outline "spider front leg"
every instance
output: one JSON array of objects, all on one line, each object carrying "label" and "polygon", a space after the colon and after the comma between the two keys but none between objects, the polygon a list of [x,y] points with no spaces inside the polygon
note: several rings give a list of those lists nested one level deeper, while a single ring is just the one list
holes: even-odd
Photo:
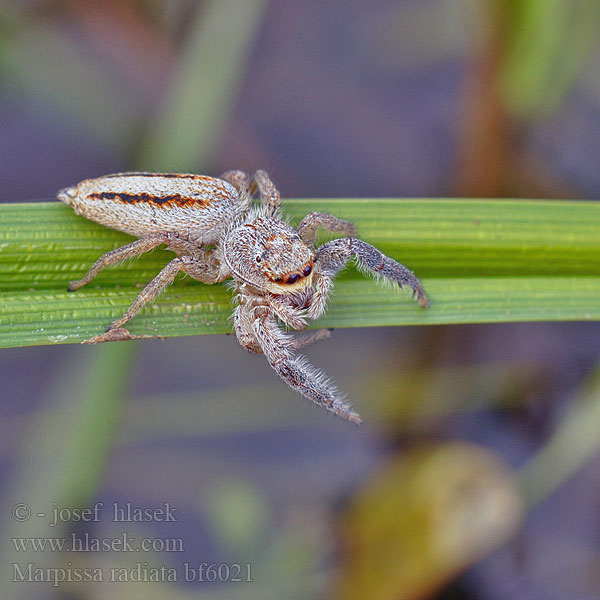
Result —
[{"label": "spider front leg", "polygon": [[344,419],[357,424],[362,422],[360,416],[350,408],[339,391],[325,376],[322,371],[309,364],[304,356],[298,356],[293,353],[293,342],[291,337],[280,330],[274,317],[267,312],[256,317],[252,323],[252,329],[256,339],[271,366],[288,385],[318,405]]},{"label": "spider front leg", "polygon": [[354,224],[348,221],[339,218],[327,213],[312,212],[306,215],[296,230],[305,244],[312,247],[315,242],[318,227],[321,227],[329,231],[342,233],[351,236],[356,235],[356,228]]},{"label": "spider front leg", "polygon": [[304,317],[306,311],[293,305],[280,296],[270,295],[267,300],[269,305],[276,315],[288,326],[296,330],[301,330],[306,328],[307,322]]},{"label": "spider front leg", "polygon": [[[233,315],[234,329],[238,340],[241,346],[251,353],[262,354],[262,350],[256,340],[252,327],[252,320],[251,312],[244,306],[238,305],[235,310]],[[290,342],[290,348],[296,350],[329,338],[333,329],[319,329],[294,336],[289,338]]]},{"label": "spider front leg", "polygon": [[262,349],[258,343],[254,334],[252,326],[253,312],[251,308],[244,304],[239,304],[235,309],[233,315],[234,330],[239,343],[246,351],[256,354],[262,354]]},{"label": "spider front leg", "polygon": [[319,318],[325,311],[328,296],[333,286],[334,278],[350,259],[355,258],[359,268],[370,272],[378,278],[384,278],[403,287],[407,286],[411,288],[420,306],[425,307],[429,306],[427,297],[419,280],[407,267],[388,257],[370,244],[352,237],[348,237],[331,241],[319,247],[316,252],[315,275],[315,293],[311,305],[308,309],[308,318],[313,320]]}]

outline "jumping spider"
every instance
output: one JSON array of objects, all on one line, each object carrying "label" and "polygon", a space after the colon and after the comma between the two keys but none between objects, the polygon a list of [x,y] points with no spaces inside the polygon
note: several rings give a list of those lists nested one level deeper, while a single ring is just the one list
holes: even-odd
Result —
[{"label": "jumping spider", "polygon": [[[294,351],[329,336],[329,330],[321,329],[295,337],[282,330],[279,321],[295,330],[301,330],[324,313],[334,278],[350,259],[354,258],[361,269],[402,286],[409,286],[421,306],[426,307],[428,303],[424,290],[413,272],[357,237],[354,224],[329,214],[316,212],[308,214],[295,230],[281,218],[279,193],[265,171],[258,170],[251,179],[242,171],[229,171],[217,178],[188,174],[124,173],[84,181],[59,193],[58,198],[73,207],[76,213],[101,224],[137,236],[138,240],[102,255],[82,279],[70,283],[69,290],[74,291],[88,283],[105,267],[143,253],[163,244],[177,254],[144,289],[126,312],[108,326],[107,333],[89,340],[93,342],[132,338],[122,327],[174,280],[179,270],[209,285],[232,277],[237,303],[233,316],[235,333],[242,347],[251,352],[265,355],[270,365],[288,385],[315,403],[351,422],[361,423],[360,416],[351,409],[335,386],[317,369]],[[317,227],[346,235],[315,248]],[[257,193],[262,203],[253,206],[253,198]]]}]

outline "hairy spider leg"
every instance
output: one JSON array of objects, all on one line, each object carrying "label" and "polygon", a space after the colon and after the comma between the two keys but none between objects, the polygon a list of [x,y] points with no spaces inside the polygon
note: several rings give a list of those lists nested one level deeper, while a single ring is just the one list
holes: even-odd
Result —
[{"label": "hairy spider leg", "polygon": [[428,307],[427,297],[419,280],[407,267],[388,257],[376,248],[366,242],[351,237],[347,237],[334,240],[322,245],[316,250],[315,291],[313,301],[308,310],[308,318],[314,320],[318,318],[325,312],[327,300],[333,286],[333,280],[350,259],[355,258],[359,268],[369,272],[379,278],[393,282],[402,287],[408,286],[413,290],[413,294],[421,307]]},{"label": "hairy spider leg", "polygon": [[167,243],[165,234],[157,233],[155,234],[150,234],[119,248],[108,252],[101,256],[81,279],[69,282],[68,291],[75,291],[93,280],[104,268],[121,261],[131,258],[149,251],[161,244]]},{"label": "hairy spider leg", "polygon": [[293,349],[294,345],[293,338],[282,331],[279,327],[275,318],[270,313],[264,313],[252,321],[252,327],[255,337],[270,365],[289,386],[316,404],[344,419],[357,424],[362,422],[361,418],[344,400],[343,396],[322,371],[310,364],[304,356],[294,354]]},{"label": "hairy spider leg", "polygon": [[301,238],[308,246],[313,247],[315,242],[318,228],[321,227],[329,231],[342,233],[348,236],[356,236],[356,228],[354,224],[348,221],[339,218],[327,213],[313,212],[305,216],[304,218],[296,229]]}]

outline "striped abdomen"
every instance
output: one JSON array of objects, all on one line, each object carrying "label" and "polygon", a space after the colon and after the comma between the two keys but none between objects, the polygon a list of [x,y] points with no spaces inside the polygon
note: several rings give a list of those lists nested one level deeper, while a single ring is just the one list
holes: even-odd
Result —
[{"label": "striped abdomen", "polygon": [[166,232],[177,232],[198,243],[215,243],[234,216],[239,194],[228,182],[212,177],[188,174],[122,173],[83,181],[74,187],[63,190],[58,195],[59,199],[73,207],[76,213],[108,227],[122,231],[138,237],[151,233]]}]

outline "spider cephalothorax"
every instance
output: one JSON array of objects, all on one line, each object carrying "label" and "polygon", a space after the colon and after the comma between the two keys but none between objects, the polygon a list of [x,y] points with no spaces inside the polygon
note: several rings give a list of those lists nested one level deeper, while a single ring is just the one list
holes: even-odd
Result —
[{"label": "spider cephalothorax", "polygon": [[284,222],[274,218],[252,215],[249,220],[231,230],[223,242],[223,259],[229,266],[234,277],[254,285],[260,289],[278,294],[286,294],[305,288],[311,284],[315,258],[314,253],[302,240],[296,231]]},{"label": "spider cephalothorax", "polygon": [[[103,255],[81,280],[70,282],[69,289],[73,291],[89,282],[106,266],[143,253],[161,244],[167,245],[176,255],[144,289],[125,314],[109,325],[107,332],[87,341],[96,342],[133,338],[122,326],[132,318],[182,271],[200,281],[211,284],[232,278],[237,302],[233,318],[235,332],[240,343],[248,351],[265,355],[270,365],[288,385],[319,405],[347,420],[360,423],[360,416],[350,408],[334,385],[295,350],[329,336],[329,330],[316,330],[295,338],[281,328],[281,322],[295,330],[305,329],[308,320],[318,319],[324,312],[334,278],[350,259],[355,259],[361,269],[399,285],[410,287],[422,307],[427,306],[427,298],[419,281],[409,269],[357,238],[354,224],[325,213],[309,213],[295,230],[280,217],[279,193],[265,172],[257,171],[251,181],[242,171],[230,171],[217,178],[188,174],[124,173],[84,181],[59,193],[59,199],[72,206],[78,214],[115,229],[137,236],[138,240]],[[318,226],[345,236],[315,248],[315,239]],[[262,203],[253,207],[252,201],[256,191]]]}]

